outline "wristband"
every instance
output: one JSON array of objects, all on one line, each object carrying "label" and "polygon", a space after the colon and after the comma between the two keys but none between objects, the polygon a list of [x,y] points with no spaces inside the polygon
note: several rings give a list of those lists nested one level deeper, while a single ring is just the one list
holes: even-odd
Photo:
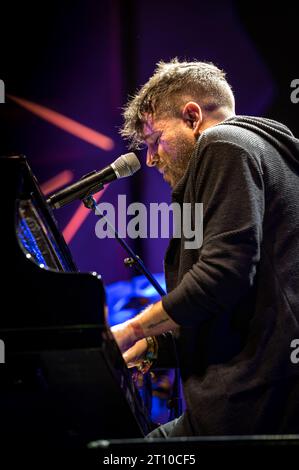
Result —
[{"label": "wristband", "polygon": [[156,338],[151,336],[146,338],[147,343],[148,347],[144,358],[137,367],[138,371],[142,373],[143,374],[147,373],[150,368],[155,360],[157,359],[158,355],[158,343]]}]

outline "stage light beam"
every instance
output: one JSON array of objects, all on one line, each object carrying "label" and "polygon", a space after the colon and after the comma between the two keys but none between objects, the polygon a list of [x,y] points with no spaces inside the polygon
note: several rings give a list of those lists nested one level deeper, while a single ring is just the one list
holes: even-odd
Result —
[{"label": "stage light beam", "polygon": [[57,112],[33,102],[12,95],[8,95],[9,98],[24,108],[61,129],[95,146],[104,150],[109,151],[114,148],[114,141],[109,137],[84,125]]}]

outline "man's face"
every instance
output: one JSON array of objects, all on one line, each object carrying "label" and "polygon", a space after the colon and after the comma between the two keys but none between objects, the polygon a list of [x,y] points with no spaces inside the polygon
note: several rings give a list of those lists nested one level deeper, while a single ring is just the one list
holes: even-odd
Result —
[{"label": "man's face", "polygon": [[181,118],[168,117],[163,119],[155,118],[149,115],[146,119],[143,129],[144,141],[147,146],[147,158],[146,162],[148,166],[155,166],[163,176],[164,180],[173,188],[183,176],[186,170],[187,166],[196,144],[196,140],[194,133],[190,124]]}]

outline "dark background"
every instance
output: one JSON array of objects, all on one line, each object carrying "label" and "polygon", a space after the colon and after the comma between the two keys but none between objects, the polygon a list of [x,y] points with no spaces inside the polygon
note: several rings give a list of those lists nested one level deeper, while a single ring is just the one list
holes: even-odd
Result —
[{"label": "dark background", "polygon": [[[261,3],[225,1],[176,1],[92,0],[65,2],[53,0],[41,3],[27,2],[1,5],[0,56],[0,77],[6,84],[6,104],[0,104],[0,154],[21,153],[27,155],[30,165],[41,184],[65,170],[71,170],[74,181],[89,171],[102,168],[126,151],[126,145],[117,134],[121,121],[121,109],[130,94],[150,77],[157,61],[175,57],[211,61],[225,70],[235,92],[238,114],[261,115],[282,121],[290,127],[295,135],[299,135],[299,106],[290,101],[292,79],[299,78],[298,55],[297,11],[293,5],[284,2],[262,8]],[[68,244],[80,271],[99,271],[107,283],[129,278],[133,273],[124,267],[122,261],[125,254],[114,239],[99,240],[95,234],[95,218],[90,214]],[[117,194],[126,194],[128,201],[159,202],[171,200],[169,188],[158,173],[145,166],[144,156],[141,152],[142,170],[132,177],[113,183],[103,195],[101,201],[117,205]],[[42,119],[10,99],[10,95],[44,106],[106,135],[113,139],[114,147],[108,151],[98,148]],[[161,272],[163,256],[168,239],[148,240],[128,240],[153,272]],[[73,203],[55,214],[62,232],[68,224],[81,203]]]}]

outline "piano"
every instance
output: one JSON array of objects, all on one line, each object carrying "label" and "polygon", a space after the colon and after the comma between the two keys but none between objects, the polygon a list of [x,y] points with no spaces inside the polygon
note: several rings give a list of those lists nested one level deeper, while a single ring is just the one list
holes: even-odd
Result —
[{"label": "piano", "polygon": [[29,442],[41,447],[77,448],[97,439],[118,438],[141,438],[153,428],[149,414],[125,364],[117,345],[107,325],[107,310],[103,283],[99,274],[78,272],[68,248],[58,228],[52,212],[41,192],[26,158],[20,155],[0,158],[0,198],[2,202],[0,239],[2,277],[0,327],[0,339],[5,351],[5,363],[0,364],[0,442]]}]

